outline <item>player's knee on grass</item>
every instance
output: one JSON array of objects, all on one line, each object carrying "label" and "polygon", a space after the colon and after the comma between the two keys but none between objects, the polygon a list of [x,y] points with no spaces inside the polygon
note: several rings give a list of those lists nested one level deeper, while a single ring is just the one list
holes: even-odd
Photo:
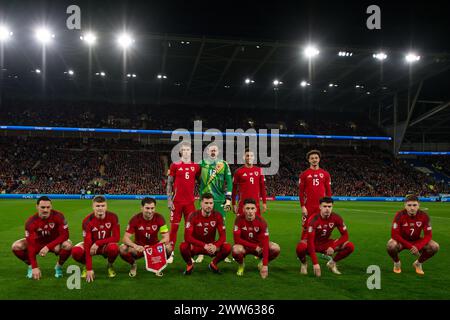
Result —
[{"label": "player's knee on grass", "polygon": [[119,253],[119,247],[117,243],[109,243],[106,247],[106,252],[108,255],[109,256],[117,256]]},{"label": "player's knee on grass", "polygon": [[353,252],[355,248],[353,243],[351,242],[346,242],[345,244],[344,242],[343,248],[349,250],[349,254]]},{"label": "player's knee on grass", "polygon": [[269,245],[269,255],[271,260],[275,259],[280,253],[280,246],[276,243],[271,242]]},{"label": "player's knee on grass", "polygon": [[190,244],[186,242],[182,242],[179,247],[181,253],[182,252],[186,252],[190,251]]},{"label": "player's knee on grass", "polygon": [[439,247],[440,248],[438,243],[432,240],[430,240],[430,242],[423,248],[426,250],[430,253],[437,253],[439,251]]},{"label": "player's knee on grass", "polygon": [[119,250],[120,255],[124,255],[131,251],[132,248],[125,244],[121,244],[123,245],[120,245]]},{"label": "player's knee on grass", "polygon": [[12,251],[26,250],[27,249],[26,240],[22,239],[21,239],[14,242],[11,247]]},{"label": "player's knee on grass", "polygon": [[398,249],[400,249],[398,244],[396,240],[390,239],[387,244],[387,250],[390,252],[395,252],[400,250]]},{"label": "player's knee on grass", "polygon": [[72,242],[69,240],[65,241],[61,244],[61,249],[66,250],[71,250],[73,247]]},{"label": "player's knee on grass", "polygon": [[232,256],[237,255],[245,254],[245,250],[243,246],[238,244],[234,245],[233,244],[232,253],[234,255]]}]

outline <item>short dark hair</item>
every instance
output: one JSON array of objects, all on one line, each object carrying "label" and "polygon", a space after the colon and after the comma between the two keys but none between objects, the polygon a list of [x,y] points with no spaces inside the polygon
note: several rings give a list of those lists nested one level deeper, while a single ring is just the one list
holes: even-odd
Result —
[{"label": "short dark hair", "polygon": [[156,200],[154,198],[148,197],[146,197],[141,200],[141,205],[144,206],[147,204],[152,204],[152,203],[156,205]]},{"label": "short dark hair", "polygon": [[50,198],[47,196],[42,196],[38,198],[36,203],[37,203],[38,206],[40,202],[43,201],[49,201],[51,202]]},{"label": "short dark hair", "polygon": [[319,201],[320,204],[325,203],[334,203],[334,200],[330,197],[322,197]]},{"label": "short dark hair", "polygon": [[202,201],[204,199],[214,199],[213,195],[212,194],[207,192],[208,193],[203,193],[201,196],[200,200]]},{"label": "short dark hair", "polygon": [[244,154],[250,152],[254,153],[253,149],[251,149],[248,147],[246,147],[244,151]]},{"label": "short dark hair", "polygon": [[256,200],[252,198],[245,198],[243,202],[244,206],[247,204],[254,204],[256,207]]},{"label": "short dark hair", "polygon": [[315,150],[310,150],[306,155],[306,160],[309,160],[309,157],[314,154],[316,154],[320,157],[318,158],[322,158],[321,152],[319,150],[313,149]]},{"label": "short dark hair", "polygon": [[409,194],[411,195],[407,195],[405,198],[404,202],[414,201],[419,202],[419,200],[418,196],[417,196],[413,194]]},{"label": "short dark hair", "polygon": [[92,203],[101,203],[106,202],[106,198],[104,196],[98,195],[99,196],[95,196],[92,201],[94,202]]}]

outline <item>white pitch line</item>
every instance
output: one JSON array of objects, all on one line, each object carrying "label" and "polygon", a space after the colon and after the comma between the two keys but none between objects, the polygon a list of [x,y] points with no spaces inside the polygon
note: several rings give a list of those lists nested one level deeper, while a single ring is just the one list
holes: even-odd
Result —
[{"label": "white pitch line", "polygon": [[[346,208],[341,207],[338,209],[342,209],[350,211],[366,212],[369,213],[382,213],[382,214],[395,216],[395,213],[393,214],[381,211],[365,210],[360,209],[356,209]],[[442,219],[449,220],[450,218],[448,217],[432,216],[430,215],[431,218],[436,219]]]}]

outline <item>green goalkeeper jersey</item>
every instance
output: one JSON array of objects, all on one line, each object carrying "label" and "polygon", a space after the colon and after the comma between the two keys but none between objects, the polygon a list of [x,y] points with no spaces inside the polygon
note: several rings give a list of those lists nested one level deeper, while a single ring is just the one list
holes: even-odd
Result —
[{"label": "green goalkeeper jersey", "polygon": [[200,195],[207,192],[212,194],[215,201],[225,201],[225,196],[228,195],[231,197],[232,187],[232,176],[230,168],[227,162],[223,160],[217,160],[205,159],[200,162],[201,171],[200,190]]}]

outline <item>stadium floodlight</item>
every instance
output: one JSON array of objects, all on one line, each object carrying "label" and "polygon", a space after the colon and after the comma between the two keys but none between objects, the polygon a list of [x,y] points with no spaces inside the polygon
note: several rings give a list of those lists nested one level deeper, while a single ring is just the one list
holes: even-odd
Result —
[{"label": "stadium floodlight", "polygon": [[136,74],[132,74],[132,78],[136,78],[138,76]]},{"label": "stadium floodlight", "polygon": [[70,76],[73,76],[75,74],[73,70],[69,69],[71,70],[69,70],[63,73],[68,75]]},{"label": "stadium floodlight", "polygon": [[85,42],[88,46],[92,46],[96,44],[97,39],[96,35],[92,32],[88,32],[81,36],[80,35],[80,39]]},{"label": "stadium floodlight", "polygon": [[343,51],[339,51],[338,54],[338,56],[343,57],[348,57],[353,55],[353,53],[351,52]]},{"label": "stadium floodlight", "polygon": [[130,35],[126,33],[121,33],[117,38],[117,43],[124,49],[126,49],[130,47],[135,41]]},{"label": "stadium floodlight", "polygon": [[162,74],[158,74],[157,77],[159,79],[167,79],[167,76]]},{"label": "stadium floodlight", "polygon": [[273,82],[273,85],[276,87],[284,83],[282,82],[277,79],[276,78]]},{"label": "stadium floodlight", "polygon": [[247,85],[255,83],[255,81],[249,78],[246,78],[244,82],[246,83],[244,84],[248,84]]},{"label": "stadium floodlight", "polygon": [[103,72],[98,72],[94,74],[97,76],[105,77],[106,75],[106,73],[102,71]]},{"label": "stadium floodlight", "polygon": [[381,52],[373,54],[373,58],[377,59],[378,60],[382,61],[386,59],[387,59],[387,54],[383,52]]},{"label": "stadium floodlight", "polygon": [[419,61],[421,57],[420,56],[413,53],[410,53],[405,56],[405,59],[408,64],[409,63],[413,63]]},{"label": "stadium floodlight", "polygon": [[301,81],[300,86],[302,87],[311,86],[309,85],[311,84],[306,81]]},{"label": "stadium floodlight", "polygon": [[306,57],[308,58],[312,58],[318,55],[321,52],[314,46],[310,45],[306,47],[303,52]]},{"label": "stadium floodlight", "polygon": [[41,70],[40,69],[36,69],[33,71],[37,74],[40,74],[41,72]]},{"label": "stadium floodlight", "polygon": [[7,26],[2,26],[4,25],[0,26],[0,42],[4,42],[8,40],[9,40],[10,36],[11,38],[13,34]]},{"label": "stadium floodlight", "polygon": [[44,45],[45,45],[51,42],[51,41],[55,36],[50,30],[44,27],[39,27],[41,28],[37,28],[35,32],[35,37],[37,40],[38,41]]}]

